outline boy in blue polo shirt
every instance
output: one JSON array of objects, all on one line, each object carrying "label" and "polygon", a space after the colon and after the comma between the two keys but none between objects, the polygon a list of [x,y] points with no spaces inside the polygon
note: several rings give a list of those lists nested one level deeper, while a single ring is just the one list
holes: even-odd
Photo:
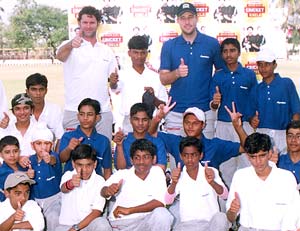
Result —
[{"label": "boy in blue polo shirt", "polygon": [[52,132],[47,128],[44,123],[44,128],[41,123],[32,135],[32,142],[31,144],[33,149],[37,153],[29,157],[32,169],[34,170],[34,179],[36,184],[32,185],[31,193],[31,197],[39,204],[46,219],[47,230],[54,230],[58,224],[58,219],[60,211],[60,197],[61,199],[60,190],[60,182],[62,175],[62,170],[59,155],[51,150],[54,142],[54,138]]},{"label": "boy in blue polo shirt", "polygon": [[280,154],[286,152],[286,127],[291,120],[300,120],[300,101],[293,81],[289,78],[282,78],[279,74],[274,72],[277,66],[275,53],[266,47],[259,52],[256,59],[259,72],[264,80],[255,88],[253,93],[252,108],[252,117],[250,123],[253,128],[258,132],[268,134],[273,140]]},{"label": "boy in blue polo shirt", "polygon": [[288,170],[292,172],[296,178],[298,184],[300,184],[300,121],[291,121],[288,125],[286,129],[286,141],[287,145],[288,153],[279,157],[278,163],[278,167],[284,169]]},{"label": "boy in blue polo shirt", "polygon": [[18,162],[20,155],[20,146],[19,142],[17,138],[13,136],[4,136],[0,141],[0,156],[3,160],[3,163],[1,167],[0,165],[0,202],[5,200],[5,196],[2,190],[4,190],[4,183],[8,175],[16,171],[26,171],[26,169],[20,166]]},{"label": "boy in blue polo shirt", "polygon": [[156,164],[160,166],[164,171],[167,163],[167,155],[163,141],[159,138],[151,136],[148,131],[152,117],[152,113],[147,104],[143,103],[135,103],[130,109],[130,122],[133,128],[133,132],[129,132],[126,138],[124,134],[120,129],[116,134],[113,140],[116,144],[116,149],[114,157],[115,161],[115,165],[117,169],[124,169],[132,167],[132,162],[130,156],[130,147],[133,142],[138,139],[146,139],[152,142],[157,148],[157,162]]},{"label": "boy in blue polo shirt", "polygon": [[82,100],[78,107],[78,113],[77,117],[79,121],[80,125],[73,131],[67,132],[62,137],[59,149],[59,153],[61,162],[66,163],[64,167],[64,172],[69,170],[73,170],[71,159],[71,152],[74,148],[80,144],[88,144],[96,150],[97,156],[97,162],[96,173],[102,176],[106,179],[111,175],[112,171],[112,165],[111,146],[109,140],[104,136],[98,133],[95,128],[96,123],[101,119],[100,111],[101,111],[100,103],[96,100],[88,98]]},{"label": "boy in blue polo shirt", "polygon": [[[239,142],[239,138],[232,125],[230,116],[224,107],[225,105],[232,110],[231,106],[234,101],[236,108],[242,115],[241,119],[243,123],[243,127],[247,134],[252,134],[253,129],[248,122],[252,114],[249,105],[251,101],[251,93],[257,84],[257,80],[254,71],[244,67],[237,61],[240,56],[241,48],[239,41],[234,38],[226,38],[221,44],[221,51],[222,57],[226,64],[223,69],[216,72],[213,78],[211,88],[211,101],[210,106],[212,110],[217,110],[216,137],[222,139],[230,141]],[[248,166],[250,165],[245,155],[243,155],[230,159],[221,165],[220,169],[223,179],[228,186],[230,186],[230,181],[236,168]]]}]

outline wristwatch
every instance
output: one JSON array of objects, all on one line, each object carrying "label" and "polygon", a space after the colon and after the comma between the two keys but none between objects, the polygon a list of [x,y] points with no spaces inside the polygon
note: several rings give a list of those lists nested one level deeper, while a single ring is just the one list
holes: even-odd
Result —
[{"label": "wristwatch", "polygon": [[76,231],[80,231],[80,229],[78,225],[79,224],[75,224],[72,226],[72,230],[73,229]]}]

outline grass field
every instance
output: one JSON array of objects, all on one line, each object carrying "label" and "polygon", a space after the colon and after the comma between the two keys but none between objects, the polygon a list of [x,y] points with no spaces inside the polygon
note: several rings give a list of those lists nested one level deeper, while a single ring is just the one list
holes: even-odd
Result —
[{"label": "grass field", "polygon": [[[61,64],[37,64],[27,65],[0,65],[0,78],[5,86],[6,90],[7,97],[9,102],[14,95],[25,91],[25,80],[28,75],[38,72],[43,74],[47,76],[49,82],[47,98],[51,102],[59,104],[62,108],[64,104],[64,86],[62,66]],[[286,76],[291,77],[294,81],[297,89],[300,90],[300,74],[299,61],[294,61],[278,60],[278,66],[277,70],[282,76]]]}]

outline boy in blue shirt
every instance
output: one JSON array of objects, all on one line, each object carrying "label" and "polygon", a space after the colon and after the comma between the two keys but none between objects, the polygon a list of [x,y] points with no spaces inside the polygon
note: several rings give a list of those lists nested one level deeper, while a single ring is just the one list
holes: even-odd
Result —
[{"label": "boy in blue shirt", "polygon": [[3,192],[1,192],[4,188],[4,183],[8,175],[16,171],[26,171],[26,169],[20,166],[18,162],[20,154],[20,146],[19,142],[17,138],[13,136],[4,136],[0,141],[0,157],[3,158],[3,163],[1,167],[0,167],[0,202],[5,200],[5,196]]},{"label": "boy in blue shirt", "polygon": [[265,48],[259,52],[256,59],[259,72],[263,78],[261,83],[257,85],[253,92],[252,109],[252,117],[249,124],[258,132],[269,135],[273,140],[280,154],[286,152],[286,128],[289,122],[293,120],[300,120],[300,100],[293,81],[289,78],[282,78],[275,70],[277,66],[275,53],[269,49]]},{"label": "boy in blue shirt", "polygon": [[124,169],[132,167],[132,162],[130,156],[130,147],[133,142],[138,139],[146,139],[152,142],[157,148],[157,160],[156,164],[160,166],[164,171],[167,163],[167,155],[163,141],[159,138],[151,136],[148,131],[152,117],[152,113],[147,104],[143,103],[136,103],[131,107],[130,112],[130,122],[133,128],[133,132],[129,132],[126,138],[124,134],[120,129],[116,134],[113,140],[117,145],[116,148],[115,156],[114,156],[116,168],[119,169]]},{"label": "boy in blue shirt", "polygon": [[100,111],[101,111],[100,103],[96,100],[87,98],[80,102],[78,109],[78,113],[77,117],[79,121],[80,125],[73,131],[67,132],[62,137],[59,149],[59,153],[61,162],[65,164],[64,168],[64,172],[68,171],[73,169],[71,162],[71,152],[74,148],[80,144],[86,144],[90,145],[96,150],[97,156],[97,162],[96,173],[102,176],[106,179],[111,175],[112,171],[112,163],[111,146],[110,142],[108,138],[98,133],[95,128],[96,123],[101,119]]},{"label": "boy in blue shirt", "polygon": [[300,182],[300,121],[291,121],[288,125],[286,129],[286,141],[287,145],[288,153],[285,154],[280,156],[278,162],[278,167],[281,168],[288,170],[292,172],[296,178],[298,185]]},{"label": "boy in blue shirt", "polygon": [[33,149],[37,153],[29,157],[30,163],[31,161],[31,166],[34,171],[34,179],[36,184],[32,185],[31,193],[31,197],[39,204],[46,219],[47,230],[54,230],[58,224],[58,220],[60,209],[60,182],[62,174],[61,161],[60,163],[59,155],[51,150],[53,143],[54,138],[52,132],[45,126],[40,125],[32,135],[32,142],[31,144]]}]

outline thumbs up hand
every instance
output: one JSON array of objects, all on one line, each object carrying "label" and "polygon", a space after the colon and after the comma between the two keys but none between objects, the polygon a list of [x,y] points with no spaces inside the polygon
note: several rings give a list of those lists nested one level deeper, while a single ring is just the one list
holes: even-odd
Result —
[{"label": "thumbs up hand", "polygon": [[10,120],[8,114],[5,112],[3,112],[4,117],[1,119],[0,124],[0,128],[4,128],[3,129],[7,128],[8,125]]},{"label": "thumbs up hand", "polygon": [[177,167],[172,170],[171,175],[172,182],[173,184],[177,184],[181,174],[181,164],[182,163],[178,162]]},{"label": "thumbs up hand", "polygon": [[33,179],[35,174],[35,172],[32,168],[32,167],[30,163],[28,166],[27,174],[29,178]]},{"label": "thumbs up hand", "polygon": [[19,221],[19,222],[23,220],[25,213],[22,209],[22,206],[20,201],[18,201],[17,203],[17,207],[18,206],[14,215],[14,219],[15,221]]},{"label": "thumbs up hand", "polygon": [[208,161],[206,161],[205,164],[204,168],[205,176],[206,179],[209,184],[210,184],[214,181],[215,175],[214,171],[213,170],[213,169],[208,167]]},{"label": "thumbs up hand", "polygon": [[74,150],[81,142],[83,139],[83,137],[78,138],[80,139],[75,138],[71,138],[70,143],[69,141],[68,147],[70,150]]},{"label": "thumbs up hand", "polygon": [[115,71],[111,73],[109,79],[110,85],[112,89],[116,89],[117,87],[117,82],[119,81],[118,70],[119,69],[115,68]]},{"label": "thumbs up hand", "polygon": [[82,45],[80,44],[84,41],[82,39],[83,33],[81,29],[80,29],[76,31],[76,36],[72,39],[71,44],[72,48],[78,48]]},{"label": "thumbs up hand", "polygon": [[119,129],[114,136],[113,141],[114,143],[115,141],[116,145],[122,145],[123,141],[125,137],[125,135],[121,128],[119,126]]},{"label": "thumbs up hand", "polygon": [[221,102],[221,94],[218,86],[216,86],[216,88],[215,92],[213,96],[213,104],[219,106]]},{"label": "thumbs up hand", "polygon": [[121,179],[118,183],[114,183],[112,184],[108,187],[107,187],[106,191],[106,195],[108,196],[112,196],[118,193],[121,188],[123,183],[123,179]]},{"label": "thumbs up hand", "polygon": [[235,192],[234,196],[235,194],[235,196],[231,203],[229,211],[233,212],[234,213],[238,213],[240,209],[240,200],[239,196],[237,192]]},{"label": "thumbs up hand", "polygon": [[72,180],[71,181],[74,187],[79,187],[80,185],[80,184],[82,177],[82,169],[79,169],[79,172],[78,172],[72,176]]},{"label": "thumbs up hand", "polygon": [[179,65],[177,70],[176,71],[176,75],[177,73],[178,77],[184,77],[188,76],[188,67],[185,63],[183,58],[181,58],[180,61],[180,65]]}]

